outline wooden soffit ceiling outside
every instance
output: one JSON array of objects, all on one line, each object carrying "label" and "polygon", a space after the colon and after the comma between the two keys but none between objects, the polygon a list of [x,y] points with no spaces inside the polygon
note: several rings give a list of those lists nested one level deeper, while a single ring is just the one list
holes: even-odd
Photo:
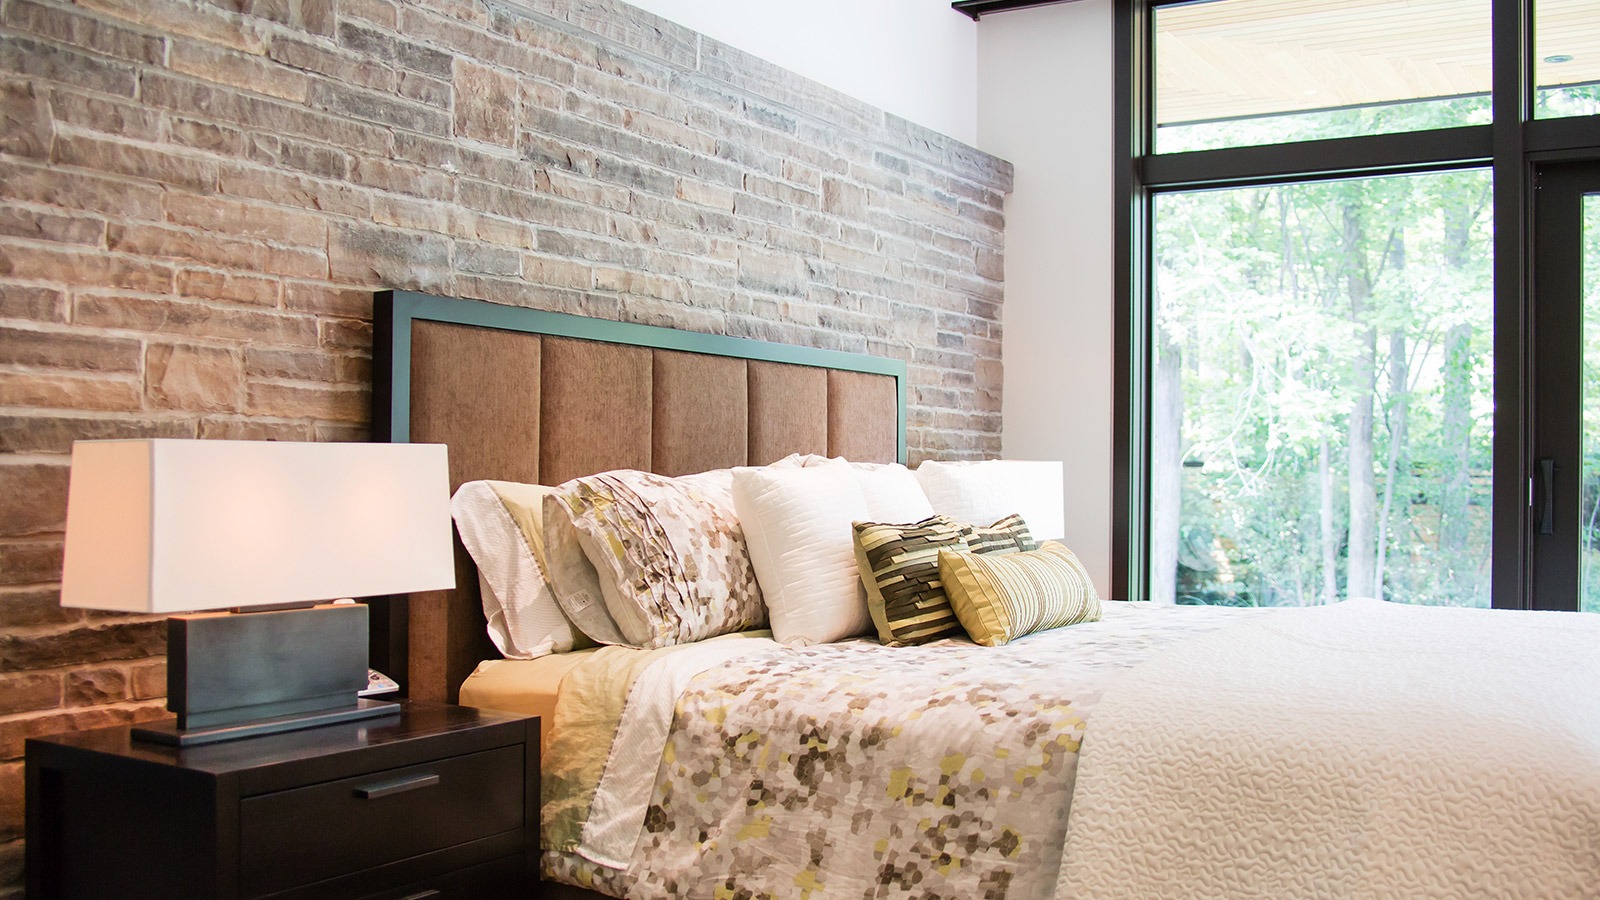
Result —
[{"label": "wooden soffit ceiling outside", "polygon": [[[1218,0],[1159,9],[1156,20],[1157,114],[1161,124],[1217,120],[1431,98],[1487,94],[1491,84],[1491,0]],[[1536,75],[1541,86],[1600,82],[1600,0],[1537,0]],[[1570,62],[1545,62],[1551,56],[1570,56]]]}]

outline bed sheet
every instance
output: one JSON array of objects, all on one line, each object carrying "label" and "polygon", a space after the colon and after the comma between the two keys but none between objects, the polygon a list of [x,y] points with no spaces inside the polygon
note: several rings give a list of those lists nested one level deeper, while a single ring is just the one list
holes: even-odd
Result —
[{"label": "bed sheet", "polygon": [[541,717],[541,744],[547,744],[554,717],[561,680],[571,671],[585,661],[597,647],[525,660],[498,659],[481,662],[460,688],[460,705]]},{"label": "bed sheet", "polygon": [[[567,840],[547,843],[546,870],[552,879],[631,898],[883,896],[1031,898],[1049,896],[1058,874],[1084,726],[1100,696],[1120,675],[1162,648],[1253,615],[1258,611],[1107,603],[1104,621],[1041,633],[995,649],[955,639],[917,647],[888,648],[866,640],[793,649],[765,641],[745,641],[747,651],[698,671],[653,714],[667,718],[653,774],[634,822],[627,803],[578,802],[579,820],[565,822]],[[577,748],[548,756],[546,783],[608,795],[569,776],[594,762],[579,760]],[[691,646],[662,659],[680,669],[700,651]],[[650,716],[642,701],[633,690],[623,716]],[[633,846],[623,869],[606,846]],[[605,770],[638,741],[617,741]],[[599,658],[567,675],[576,687]],[[616,733],[648,733],[623,720]]]}]

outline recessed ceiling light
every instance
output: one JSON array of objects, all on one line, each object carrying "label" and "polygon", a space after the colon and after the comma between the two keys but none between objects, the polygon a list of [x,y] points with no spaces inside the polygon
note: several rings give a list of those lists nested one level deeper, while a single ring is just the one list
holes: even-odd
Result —
[{"label": "recessed ceiling light", "polygon": [[1304,96],[1315,96],[1319,94],[1319,90],[1315,89],[1309,89],[1304,91]]},{"label": "recessed ceiling light", "polygon": [[1570,62],[1574,60],[1574,56],[1570,54],[1554,54],[1544,58],[1544,62],[1551,64],[1561,64]]}]

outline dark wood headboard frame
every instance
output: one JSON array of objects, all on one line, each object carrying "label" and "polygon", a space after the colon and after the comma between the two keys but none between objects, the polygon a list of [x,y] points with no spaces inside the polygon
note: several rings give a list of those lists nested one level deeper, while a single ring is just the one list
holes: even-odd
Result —
[{"label": "dark wood headboard frame", "polygon": [[[907,366],[901,360],[608,320],[402,291],[376,293],[374,308],[373,440],[380,442],[410,442],[412,435],[413,334],[416,323],[439,323],[671,351],[891,377],[896,382],[897,458],[904,464],[907,456],[906,430]],[[409,640],[410,598],[395,597],[373,601],[371,657],[374,665],[397,679],[411,696],[452,700],[467,672],[447,671],[445,684],[411,683],[413,649]],[[462,585],[458,574],[457,591],[476,596],[476,585]]]}]

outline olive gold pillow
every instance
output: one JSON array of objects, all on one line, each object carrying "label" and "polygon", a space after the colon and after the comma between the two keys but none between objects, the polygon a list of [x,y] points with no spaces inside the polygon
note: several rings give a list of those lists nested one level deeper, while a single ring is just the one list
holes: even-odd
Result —
[{"label": "olive gold pillow", "polygon": [[975,642],[988,646],[1001,646],[1026,634],[1101,619],[1101,602],[1089,576],[1073,552],[1059,542],[1047,541],[1037,550],[1001,555],[985,555],[949,549],[939,550],[939,571],[956,617]]}]

